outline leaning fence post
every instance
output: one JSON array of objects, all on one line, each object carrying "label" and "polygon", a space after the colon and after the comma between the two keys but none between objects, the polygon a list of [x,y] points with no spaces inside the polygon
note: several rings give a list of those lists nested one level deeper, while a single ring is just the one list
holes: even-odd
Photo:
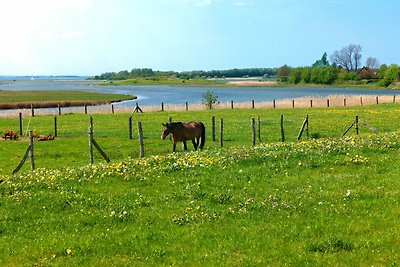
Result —
[{"label": "leaning fence post", "polygon": [[356,135],[360,134],[359,133],[359,126],[358,121],[359,123],[358,114],[355,119],[355,123]]},{"label": "leaning fence post", "polygon": [[211,124],[212,132],[212,140],[214,143],[215,139],[215,116],[212,116]]},{"label": "leaning fence post", "polygon": [[221,147],[223,147],[223,120],[221,117],[220,123],[220,127],[219,142]]},{"label": "leaning fence post", "polygon": [[20,134],[22,137],[23,132],[22,131],[22,114],[20,111],[19,116],[19,128]]},{"label": "leaning fence post", "polygon": [[84,111],[86,115],[87,113],[87,104],[85,101],[84,106]]},{"label": "leaning fence post", "polygon": [[255,130],[255,120],[253,117],[251,120],[252,136],[252,143],[254,147],[255,144],[256,135]]},{"label": "leaning fence post", "polygon": [[31,166],[31,170],[32,172],[35,168],[34,157],[34,153],[33,138],[33,134],[31,129],[29,132],[29,139],[30,147],[29,154]]},{"label": "leaning fence post", "polygon": [[94,162],[93,155],[93,120],[91,116],[89,118],[90,123],[89,130],[88,136],[89,134],[89,150],[90,162],[91,166]]},{"label": "leaning fence post", "polygon": [[281,129],[281,139],[283,143],[285,139],[284,134],[284,124],[283,124],[284,122],[283,115],[281,115],[280,125]]},{"label": "leaning fence post", "polygon": [[132,139],[132,116],[129,116],[128,123],[129,138],[130,139]]},{"label": "leaning fence post", "polygon": [[140,150],[139,157],[142,158],[144,157],[144,148],[143,135],[142,126],[141,122],[137,122],[138,133],[139,143]]},{"label": "leaning fence post", "polygon": [[112,114],[114,114],[114,105],[112,103],[111,108]]}]

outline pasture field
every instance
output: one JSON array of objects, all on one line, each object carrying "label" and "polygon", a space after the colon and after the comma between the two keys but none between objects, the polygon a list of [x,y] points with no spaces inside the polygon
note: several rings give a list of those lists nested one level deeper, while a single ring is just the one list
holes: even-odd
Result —
[{"label": "pasture field", "polygon": [[[95,139],[112,160],[108,165],[95,152],[95,165],[89,166],[88,137],[89,115],[73,114],[58,116],[58,137],[53,142],[34,142],[36,170],[30,173],[28,163],[14,176],[9,175],[19,162],[28,144],[23,136],[20,141],[0,141],[0,265],[11,266],[29,265],[48,266],[99,266],[198,265],[281,266],[285,265],[306,266],[397,266],[400,262],[400,227],[398,222],[400,191],[399,124],[400,104],[384,104],[375,106],[301,109],[216,110],[171,112],[151,112],[142,114],[93,114]],[[161,123],[167,121],[170,116],[175,121],[204,121],[207,131],[206,150],[171,153],[172,146],[169,140],[161,141]],[[24,133],[28,128],[43,134],[53,133],[53,116],[37,116],[32,118],[24,118]],[[224,118],[224,148],[211,141],[211,116],[216,118],[217,129],[220,119]],[[353,128],[346,137],[340,137],[356,117],[381,131],[377,135],[360,125],[360,136],[355,136]],[[261,117],[261,142],[252,147],[250,119]],[[310,117],[310,140],[298,142],[296,138],[306,113]],[[146,157],[138,160],[139,150],[135,127],[137,120],[142,122]],[[0,128],[18,131],[18,118],[0,118]],[[286,143],[280,142],[280,114],[284,114]],[[133,140],[128,140],[128,118],[131,115],[134,122]]]}]

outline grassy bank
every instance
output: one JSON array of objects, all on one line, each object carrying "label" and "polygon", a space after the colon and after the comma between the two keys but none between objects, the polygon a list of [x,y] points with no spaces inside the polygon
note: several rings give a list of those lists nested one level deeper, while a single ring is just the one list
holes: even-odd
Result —
[{"label": "grassy bank", "polygon": [[0,90],[0,109],[28,108],[32,103],[36,107],[57,107],[59,103],[61,107],[76,106],[80,106],[85,103],[88,105],[93,105],[117,102],[124,100],[135,99],[135,96],[115,94],[104,94],[91,92],[77,91],[14,91]]},{"label": "grassy bank", "polygon": [[[257,266],[310,265],[314,266],[397,265],[400,254],[398,244],[400,229],[397,223],[400,190],[398,153],[400,148],[398,126],[395,122],[400,119],[400,106],[394,103],[367,107],[319,108],[309,109],[224,110],[169,112],[152,112],[133,115],[134,126],[140,120],[143,126],[146,158],[138,160],[137,134],[134,130],[134,140],[128,140],[127,119],[130,114],[93,114],[95,139],[111,158],[111,164],[98,164],[103,160],[95,153],[96,165],[88,166],[87,139],[88,116],[77,114],[59,116],[59,136],[54,142],[35,142],[36,165],[39,169],[30,173],[24,168],[21,174],[13,177],[6,175],[19,160],[28,145],[26,141],[0,141],[0,154],[1,160],[0,207],[0,265],[134,265],[138,266],[159,265],[234,265]],[[166,122],[170,116],[174,121],[200,120],[205,122],[207,131],[206,150],[199,152],[179,152],[171,155],[171,141],[160,141],[161,122]],[[53,116],[39,116],[24,120],[24,127],[40,132],[52,132]],[[340,138],[356,116],[383,132],[377,136],[361,126],[358,138],[352,130],[348,137]],[[211,116],[224,119],[224,147],[220,148],[217,142],[211,142]],[[250,117],[261,117],[262,141],[251,147]],[[311,141],[296,142],[296,138],[305,115],[309,113]],[[18,130],[18,118],[0,118],[2,127]],[[284,116],[286,143],[280,143],[280,114]]]}]

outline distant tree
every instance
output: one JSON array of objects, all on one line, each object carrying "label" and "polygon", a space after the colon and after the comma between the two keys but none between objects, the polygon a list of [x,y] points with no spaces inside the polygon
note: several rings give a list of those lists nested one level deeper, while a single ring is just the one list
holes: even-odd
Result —
[{"label": "distant tree", "polygon": [[288,82],[290,83],[297,84],[301,82],[302,80],[302,68],[295,68],[293,69],[292,69],[288,77]]},{"label": "distant tree", "polygon": [[393,64],[389,66],[385,72],[384,75],[383,79],[380,81],[381,85],[385,86],[386,87],[388,86],[397,80],[400,72],[400,67],[395,64]]},{"label": "distant tree", "polygon": [[312,66],[313,67],[328,66],[330,65],[328,60],[327,58],[327,54],[326,52],[322,55],[321,59],[317,60]]},{"label": "distant tree", "polygon": [[332,63],[334,63],[338,66],[345,68],[348,72],[353,71],[357,71],[359,67],[361,58],[362,57],[361,52],[362,49],[360,45],[351,44],[343,48],[339,51],[336,51],[332,54],[330,60],[331,58]]},{"label": "distant tree", "polygon": [[202,103],[205,104],[206,108],[211,109],[212,109],[214,105],[218,102],[218,98],[214,93],[213,91],[209,90],[206,91],[206,92],[202,94],[202,99],[203,97]]},{"label": "distant tree", "polygon": [[379,62],[376,58],[368,57],[366,61],[365,65],[371,69],[375,69],[379,68]]},{"label": "distant tree", "polygon": [[288,80],[288,77],[291,71],[291,68],[287,65],[286,64],[284,65],[279,68],[278,67],[277,73],[277,77],[281,79],[280,80],[284,82]]}]

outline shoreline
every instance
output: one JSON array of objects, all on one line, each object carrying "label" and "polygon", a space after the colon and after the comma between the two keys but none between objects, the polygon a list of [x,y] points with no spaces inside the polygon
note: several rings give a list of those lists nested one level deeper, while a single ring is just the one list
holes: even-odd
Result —
[{"label": "shoreline", "polygon": [[[399,103],[397,100],[400,96],[396,95],[358,95],[354,96],[342,95],[330,95],[326,97],[308,97],[288,98],[272,101],[252,102],[254,101],[240,102],[219,102],[212,108],[217,110],[230,109],[277,109],[300,108],[330,108],[339,107],[362,106],[368,106],[380,104]],[[133,114],[136,106],[121,105],[118,103],[110,103],[110,104],[90,106],[61,107],[41,108],[35,108],[34,115],[52,115],[56,116],[60,114],[69,114],[73,113],[82,114],[96,114],[129,113]],[[159,105],[139,105],[143,112],[168,112],[183,111],[187,110],[192,111],[196,111],[207,110],[204,104],[197,102],[198,103],[179,104],[173,104],[163,103],[163,106]],[[20,112],[24,116],[29,116],[33,113],[31,107],[23,109],[24,108],[14,109],[0,110],[0,117],[18,117]]]}]

